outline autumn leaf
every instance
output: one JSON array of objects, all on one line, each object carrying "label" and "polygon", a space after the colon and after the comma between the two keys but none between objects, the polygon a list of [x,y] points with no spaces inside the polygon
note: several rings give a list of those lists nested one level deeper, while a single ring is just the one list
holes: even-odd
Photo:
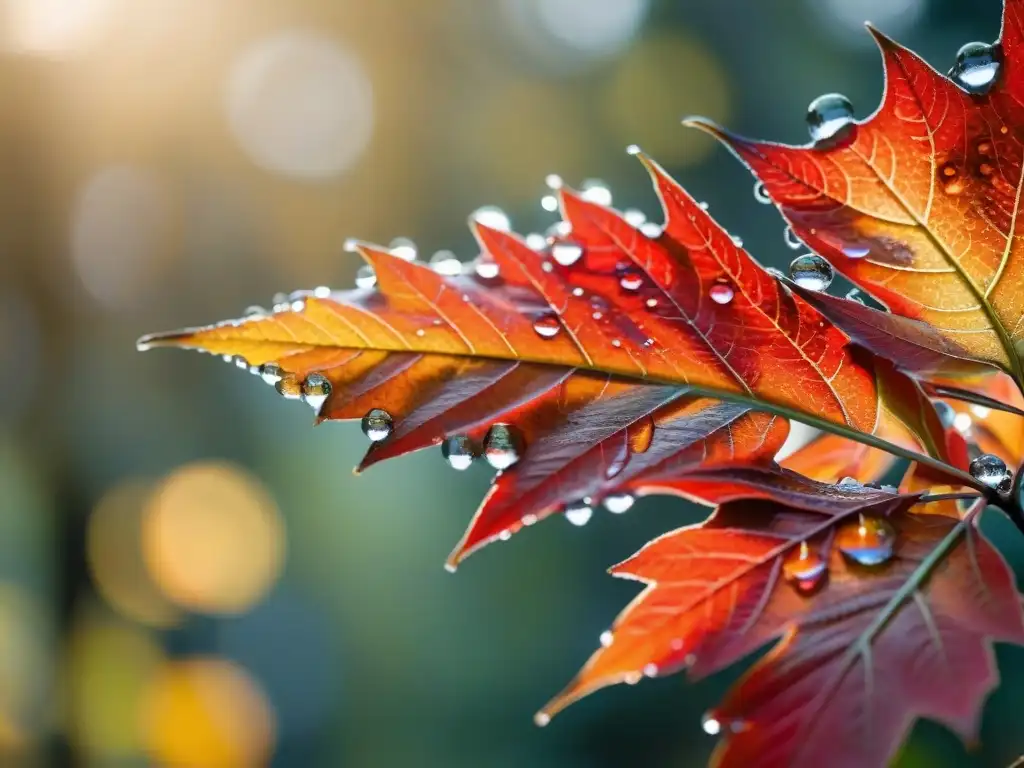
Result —
[{"label": "autumn leaf", "polygon": [[851,280],[887,306],[899,319],[823,297],[814,304],[860,342],[893,360],[914,359],[905,353],[908,345],[918,348],[918,363],[947,371],[962,370],[967,360],[999,367],[1024,386],[1020,348],[1024,345],[1024,255],[1018,239],[1024,122],[1024,0],[1005,0],[1001,40],[992,50],[964,57],[948,78],[938,73],[914,53],[872,29],[882,53],[886,84],[882,106],[867,119],[854,123],[837,98],[820,100],[810,116],[819,140],[808,146],[789,146],[740,138],[702,120],[689,121],[717,135],[751,168],[801,241],[827,258]]},{"label": "autumn leaf", "polygon": [[982,701],[998,682],[990,641],[1024,642],[1024,618],[1009,566],[975,527],[978,505],[962,517],[953,501],[920,503],[918,495],[896,495],[852,485],[846,489],[807,486],[804,496],[790,494],[786,503],[770,499],[734,501],[722,505],[707,522],[665,534],[611,572],[648,585],[602,637],[602,645],[568,688],[537,715],[541,724],[570,702],[602,686],[685,670],[695,679],[727,667],[770,641],[776,644],[705,719],[705,730],[725,736],[712,762],[720,766],[861,766],[886,764],[917,717],[927,716],[944,723],[968,741],[976,737]]}]

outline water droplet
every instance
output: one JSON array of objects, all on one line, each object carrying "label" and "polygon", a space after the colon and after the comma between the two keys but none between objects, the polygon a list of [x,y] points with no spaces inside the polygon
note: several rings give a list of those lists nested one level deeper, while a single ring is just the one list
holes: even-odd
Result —
[{"label": "water droplet", "polygon": [[640,454],[646,453],[649,449],[653,441],[656,429],[654,420],[649,416],[643,418],[629,426],[627,430],[627,440],[630,449],[633,453]]},{"label": "water droplet", "polygon": [[551,719],[550,715],[544,712],[539,712],[534,715],[534,722],[536,726],[540,727],[544,727],[549,724]]},{"label": "water droplet", "polygon": [[275,386],[276,391],[283,397],[287,399],[299,399],[302,395],[302,386],[295,376],[290,374],[286,374],[276,381]]},{"label": "water droplet", "polygon": [[1012,476],[1005,463],[1001,458],[991,454],[982,454],[971,461],[969,468],[970,474],[981,483],[990,488],[1008,491],[1012,481]]},{"label": "water droplet", "polygon": [[644,666],[643,671],[644,676],[651,678],[658,676],[658,668],[656,664],[650,663]]},{"label": "water droplet", "polygon": [[758,203],[765,204],[771,204],[772,200],[768,193],[766,186],[761,180],[754,183],[753,194],[755,199]]},{"label": "water droplet", "polygon": [[627,223],[634,227],[639,228],[646,223],[646,215],[643,211],[633,208],[623,211],[623,217]]},{"label": "water droplet", "polygon": [[640,226],[640,232],[645,236],[651,239],[658,239],[663,233],[663,227],[653,222],[647,222]]},{"label": "water droplet", "polygon": [[477,276],[484,280],[492,280],[498,278],[500,270],[499,265],[488,256],[482,256],[474,261],[474,270]]},{"label": "water droplet", "polygon": [[541,270],[547,273],[550,273],[554,271],[554,265],[549,261],[541,261]]},{"label": "water droplet", "polygon": [[949,76],[965,90],[973,94],[985,94],[996,81],[1000,69],[999,52],[995,46],[979,42],[971,42],[961,47],[957,53],[953,68],[949,71]]},{"label": "water droplet", "polygon": [[376,286],[377,280],[376,274],[371,266],[367,264],[360,267],[356,272],[355,283],[356,287],[362,289],[370,289]]},{"label": "water droplet", "polygon": [[705,201],[699,201],[697,204],[699,209],[706,212],[709,210],[709,204]]},{"label": "water droplet", "polygon": [[610,512],[614,514],[622,514],[626,512],[634,506],[635,500],[634,495],[624,492],[607,495],[602,502],[605,508]]},{"label": "water droplet", "polygon": [[611,206],[613,201],[613,197],[610,189],[605,182],[597,179],[586,179],[581,186],[581,197],[585,200],[603,206]]},{"label": "water droplet", "polygon": [[709,295],[714,302],[721,305],[727,305],[732,301],[735,295],[734,289],[728,282],[722,281],[717,281],[711,285]]},{"label": "water droplet", "polygon": [[991,409],[985,406],[973,404],[969,407],[971,412],[977,419],[986,419],[991,413]]},{"label": "water droplet", "polygon": [[868,567],[881,565],[892,558],[897,532],[887,520],[875,517],[861,516],[859,520],[846,523],[835,532],[834,545],[849,560],[859,565]]},{"label": "water droplet", "polygon": [[854,122],[852,103],[844,96],[836,93],[830,93],[821,96],[812,101],[808,107],[806,119],[810,136],[815,143],[825,141],[835,137]]},{"label": "water droplet", "polygon": [[603,647],[608,647],[612,645],[614,638],[612,631],[608,630],[602,632],[599,638],[600,645]]},{"label": "water droplet", "polygon": [[290,308],[292,312],[302,312],[305,308],[305,301],[301,300],[295,300],[290,304]]},{"label": "water droplet", "polygon": [[438,274],[446,276],[459,276],[462,272],[462,263],[451,250],[441,250],[432,255],[428,263],[432,270]]},{"label": "water droplet", "polygon": [[529,247],[533,250],[538,251],[544,250],[547,246],[547,238],[543,235],[539,233],[531,233],[526,236],[525,241],[528,247]]},{"label": "water droplet", "polygon": [[621,340],[617,339],[613,339],[611,343],[613,347],[618,348],[619,348],[623,345],[622,344]]},{"label": "water droplet", "polygon": [[844,245],[841,249],[841,251],[847,258],[856,259],[864,258],[870,254],[871,250],[870,246],[856,245]]},{"label": "water droplet", "polygon": [[266,308],[256,305],[247,307],[244,311],[243,316],[248,319],[257,319],[267,317],[270,313]]},{"label": "water droplet", "polygon": [[392,417],[386,410],[375,408],[369,411],[363,418],[361,422],[362,431],[374,443],[383,441],[389,437],[393,431],[393,421]]},{"label": "water droplet", "polygon": [[733,244],[738,248],[743,248],[743,242],[742,238],[736,235],[731,235],[730,237]]},{"label": "water droplet", "polygon": [[265,383],[272,385],[276,384],[283,377],[284,372],[278,363],[268,362],[260,366],[258,372]]},{"label": "water droplet", "polygon": [[566,221],[560,221],[555,223],[546,231],[546,235],[551,238],[566,237],[571,234],[572,228],[571,224]]},{"label": "water droplet", "polygon": [[573,296],[579,298],[585,296],[585,290],[581,287],[578,286],[573,288],[571,292]]},{"label": "water droplet", "polygon": [[553,313],[546,313],[539,316],[534,320],[533,327],[536,333],[543,338],[548,339],[556,337],[562,329],[562,325],[557,316]]},{"label": "water droplet", "polygon": [[332,392],[332,386],[327,377],[320,373],[312,373],[308,375],[303,383],[302,390],[303,400],[316,411],[319,412],[324,403]]},{"label": "water droplet", "polygon": [[511,230],[511,223],[509,218],[505,212],[500,208],[495,206],[483,206],[475,211],[470,217],[478,223],[496,230],[507,232]]},{"label": "water droplet", "polygon": [[943,186],[943,190],[946,194],[953,195],[958,195],[964,191],[964,183],[958,177],[944,182]]},{"label": "water droplet", "polygon": [[853,477],[847,476],[839,480],[838,485],[841,488],[860,488],[862,485],[860,481]]},{"label": "water droplet", "polygon": [[957,413],[953,407],[944,401],[934,401],[934,406],[943,427],[947,429],[954,427]]},{"label": "water droplet", "polygon": [[834,277],[834,271],[832,267],[825,259],[815,254],[805,254],[796,258],[791,262],[789,270],[790,278],[800,287],[814,291],[823,291],[828,288]]},{"label": "water droplet", "polygon": [[231,362],[238,368],[244,370],[248,370],[250,366],[247,360],[243,356],[237,355],[231,358]]},{"label": "water droplet", "polygon": [[701,724],[705,733],[712,736],[716,736],[720,734],[722,726],[720,722],[712,712],[703,714]]},{"label": "water droplet", "polygon": [[994,172],[994,169],[992,165],[986,162],[978,164],[978,173],[985,177],[991,176]]},{"label": "water droplet", "polygon": [[331,288],[327,286],[317,286],[312,292],[314,297],[320,299],[325,299],[331,296],[332,292]]},{"label": "water droplet", "polygon": [[471,438],[465,435],[456,435],[446,438],[441,445],[441,451],[444,458],[452,468],[461,471],[468,469],[479,454],[479,449]]},{"label": "water droplet", "polygon": [[632,144],[627,146],[626,151],[628,155],[633,156],[639,155],[642,151],[639,145]]},{"label": "water droplet", "polygon": [[801,239],[797,236],[792,227],[787,226],[784,230],[783,235],[786,245],[792,250],[799,250],[805,247],[805,245]]},{"label": "water droplet", "polygon": [[591,518],[593,513],[592,507],[584,501],[580,500],[567,506],[564,511],[564,515],[569,522],[576,526],[583,526],[587,524]]},{"label": "water droplet", "polygon": [[358,251],[359,247],[359,241],[355,238],[347,238],[343,244],[343,249],[345,252],[354,253]]},{"label": "water droplet", "polygon": [[797,549],[791,551],[783,562],[783,573],[787,581],[801,594],[808,595],[816,591],[824,582],[828,573],[827,563],[817,551],[811,550],[805,540]]},{"label": "water droplet", "polygon": [[421,328],[416,330],[415,335],[420,338],[421,338],[425,337],[426,333],[425,329]]},{"label": "water droplet", "polygon": [[650,297],[645,302],[645,307],[649,309],[655,309],[659,304],[659,300],[654,297]]},{"label": "water droplet", "polygon": [[955,417],[953,425],[955,429],[963,435],[967,435],[971,430],[973,423],[971,416],[965,412],[958,412]]},{"label": "water droplet", "polygon": [[855,287],[849,290],[845,296],[847,300],[856,302],[866,306],[866,302],[862,293],[859,289]]},{"label": "water droplet", "polygon": [[417,257],[417,248],[414,242],[408,238],[395,238],[389,246],[391,254],[406,261],[414,261]]},{"label": "water droplet", "polygon": [[644,283],[643,275],[639,271],[628,269],[621,274],[619,282],[621,288],[626,291],[630,292],[634,292],[640,289]]},{"label": "water droplet", "polygon": [[520,460],[523,449],[523,442],[520,434],[517,429],[507,424],[498,423],[490,427],[484,439],[484,454],[487,461],[492,467],[500,471],[509,468]]},{"label": "water droplet", "polygon": [[555,190],[561,189],[564,183],[562,177],[556,174],[548,174],[545,179],[545,183],[550,189]]},{"label": "water droplet", "polygon": [[500,541],[509,541],[513,535],[510,530],[506,529],[499,533],[498,537]]},{"label": "water droplet", "polygon": [[558,199],[553,195],[544,195],[541,200],[541,206],[545,211],[552,212],[557,211],[559,206]]},{"label": "water droplet", "polygon": [[553,245],[551,251],[552,258],[559,264],[566,267],[573,265],[583,256],[583,249],[579,244],[568,242],[558,242]]}]

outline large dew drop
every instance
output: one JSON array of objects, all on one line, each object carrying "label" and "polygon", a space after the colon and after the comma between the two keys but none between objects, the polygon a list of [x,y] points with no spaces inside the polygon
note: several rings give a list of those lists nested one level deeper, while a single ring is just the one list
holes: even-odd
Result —
[{"label": "large dew drop", "polygon": [[436,252],[430,259],[428,263],[432,270],[436,273],[445,276],[459,276],[462,272],[462,263],[451,250],[442,250]]},{"label": "large dew drop", "polygon": [[999,51],[995,46],[979,42],[971,42],[961,47],[957,54],[954,66],[949,73],[950,78],[968,92],[974,94],[986,94],[996,81],[1000,70]]},{"label": "large dew drop", "polygon": [[282,397],[293,400],[301,398],[302,394],[302,385],[295,376],[289,374],[281,377],[275,384],[275,389]]},{"label": "large dew drop", "polygon": [[628,511],[634,506],[635,500],[634,495],[624,492],[607,495],[602,501],[603,504],[608,511],[614,514],[622,514]]},{"label": "large dew drop", "polygon": [[808,108],[806,117],[809,133],[812,141],[817,142],[827,141],[835,137],[854,122],[853,107],[851,103],[845,96],[835,93],[829,93],[821,96],[812,101]]},{"label": "large dew drop", "polygon": [[1012,475],[1003,460],[993,454],[982,454],[971,461],[969,468],[970,474],[981,483],[988,487],[1004,493],[1009,492],[1012,485]]},{"label": "large dew drop", "polygon": [[375,408],[369,411],[363,418],[361,422],[362,431],[374,443],[383,441],[389,437],[393,431],[393,421],[392,417],[386,410]]},{"label": "large dew drop", "polygon": [[790,278],[799,286],[812,291],[823,291],[828,288],[834,277],[834,271],[832,267],[825,259],[815,254],[806,254],[796,258],[790,263]]},{"label": "large dew drop", "polygon": [[472,439],[465,435],[457,435],[446,438],[441,446],[442,455],[452,468],[461,471],[468,469],[479,454],[479,449]]},{"label": "large dew drop", "polygon": [[834,544],[844,556],[854,563],[866,567],[880,566],[890,560],[893,556],[896,537],[896,531],[887,520],[875,517],[861,516],[859,520],[842,525],[835,533]]},{"label": "large dew drop", "polygon": [[556,337],[561,330],[562,326],[560,321],[555,314],[550,312],[538,316],[534,321],[533,326],[534,330],[541,338],[548,339]]},{"label": "large dew drop", "polygon": [[376,286],[377,280],[376,275],[372,267],[368,265],[363,265],[356,271],[355,283],[356,287],[362,289],[370,289]]},{"label": "large dew drop", "polygon": [[767,205],[772,203],[772,200],[767,191],[766,185],[760,180],[754,184],[753,193],[755,200],[759,203]]},{"label": "large dew drop", "polygon": [[798,549],[792,551],[785,559],[783,563],[783,572],[786,579],[800,594],[809,595],[821,587],[828,575],[828,568],[826,560],[816,551],[811,549],[805,540]]},{"label": "large dew drop", "polygon": [[709,292],[710,298],[716,303],[722,305],[727,305],[734,299],[735,292],[732,286],[727,281],[717,281],[711,285]]},{"label": "large dew drop", "polygon": [[523,450],[523,443],[522,438],[518,430],[507,424],[498,423],[492,426],[488,431],[484,440],[484,456],[488,463],[497,470],[504,470],[512,466],[520,460]]},{"label": "large dew drop", "polygon": [[302,396],[304,401],[319,413],[320,409],[331,394],[332,386],[327,377],[320,373],[311,373],[306,378],[302,386]]},{"label": "large dew drop", "polygon": [[260,366],[258,372],[265,383],[273,385],[280,381],[284,374],[283,370],[279,364],[272,362],[268,362]]},{"label": "large dew drop", "polygon": [[604,206],[611,206],[613,201],[612,192],[606,183],[598,179],[586,179],[581,186],[581,197],[585,200]]},{"label": "large dew drop", "polygon": [[639,290],[644,285],[644,279],[642,273],[631,269],[627,269],[621,273],[619,281],[620,286],[623,290],[631,293]]},{"label": "large dew drop", "polygon": [[571,266],[577,262],[583,255],[583,248],[578,244],[570,242],[560,242],[554,244],[551,249],[552,258],[559,264],[566,267]]},{"label": "large dew drop", "polygon": [[590,520],[593,513],[592,507],[585,500],[580,500],[567,506],[564,511],[564,515],[569,522],[576,526],[585,526]]}]

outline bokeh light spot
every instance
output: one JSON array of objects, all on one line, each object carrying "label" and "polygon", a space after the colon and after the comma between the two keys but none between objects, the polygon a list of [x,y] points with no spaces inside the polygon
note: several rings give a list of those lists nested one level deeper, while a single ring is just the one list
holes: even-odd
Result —
[{"label": "bokeh light spot", "polygon": [[142,531],[144,561],[153,579],[173,602],[196,611],[214,613],[236,613],[248,609],[263,596],[279,575],[284,556],[284,531],[276,505],[258,481],[238,468],[218,463],[201,463],[183,466],[166,479],[153,495],[144,512]]},{"label": "bokeh light spot", "polygon": [[858,0],[854,2],[847,0],[805,0],[805,5],[835,40],[849,47],[870,47],[874,45],[873,37],[864,31],[864,24],[869,21],[889,35],[897,38],[911,28],[923,17],[926,10],[927,0]]},{"label": "bokeh light spot", "polygon": [[212,658],[170,662],[153,677],[145,695],[142,711],[142,728],[148,753],[162,766],[198,766],[202,768],[238,768],[265,764],[274,745],[276,725],[273,712],[262,690],[245,670],[227,661]]},{"label": "bokeh light spot", "polygon": [[112,0],[0,0],[0,29],[4,30],[5,36],[4,45],[10,50],[32,54],[61,55],[89,48],[100,41],[114,9]]},{"label": "bokeh light spot", "polygon": [[295,177],[315,179],[336,176],[351,167],[367,148],[373,132],[374,108],[371,82],[360,60],[336,41],[312,32],[290,31],[256,42],[243,52],[235,64],[228,83],[227,104],[229,123],[236,137],[253,162],[268,170]]}]

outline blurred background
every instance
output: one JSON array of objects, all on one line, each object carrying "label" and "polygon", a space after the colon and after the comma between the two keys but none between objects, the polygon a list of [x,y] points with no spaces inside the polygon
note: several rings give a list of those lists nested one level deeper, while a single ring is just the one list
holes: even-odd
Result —
[{"label": "blurred background", "polygon": [[[754,201],[749,174],[708,139],[678,125],[683,114],[702,113],[750,135],[803,142],[805,105],[822,92],[843,91],[863,118],[878,104],[880,61],[861,23],[868,18],[946,71],[961,43],[997,36],[999,0],[363,0],[0,0],[0,468],[0,764],[23,766],[560,766],[700,766],[714,747],[699,721],[738,670],[695,685],[676,677],[600,692],[539,730],[530,715],[569,679],[637,588],[603,572],[657,534],[697,518],[678,500],[645,499],[624,517],[600,514],[582,531],[556,518],[473,557],[453,577],[441,567],[489,482],[483,466],[456,476],[433,450],[352,477],[366,442],[355,424],[310,429],[311,413],[213,358],[171,352],[137,354],[133,343],[141,333],[232,317],[284,290],[351,284],[359,264],[342,246],[348,236],[384,242],[411,237],[423,259],[443,247],[473,257],[466,216],[483,204],[500,206],[519,232],[544,231],[555,219],[541,204],[546,174],[559,173],[572,186],[600,178],[620,206],[661,218],[644,172],[623,150],[635,142],[675,173],[766,264],[780,266],[790,258],[775,211]],[[986,707],[982,743],[969,751],[938,725],[920,725],[898,761],[901,766],[1004,766],[1024,750],[1019,724],[1024,651],[999,648],[1004,683]],[[992,534],[1019,570],[1024,568],[1024,541],[998,524]]]}]

